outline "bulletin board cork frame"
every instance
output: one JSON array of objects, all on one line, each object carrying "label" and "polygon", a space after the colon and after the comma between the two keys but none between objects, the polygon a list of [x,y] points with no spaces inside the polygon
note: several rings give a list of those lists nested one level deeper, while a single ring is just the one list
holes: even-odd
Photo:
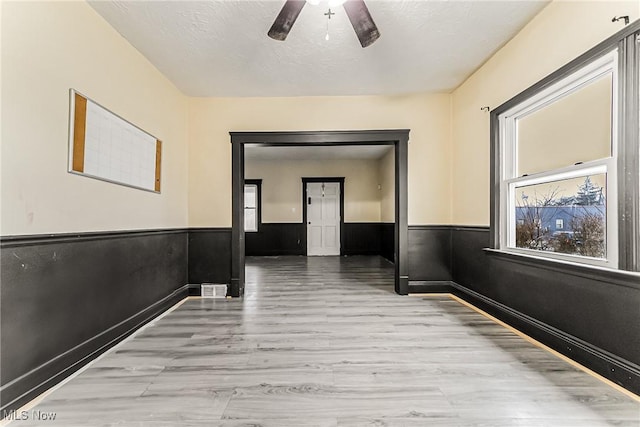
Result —
[{"label": "bulletin board cork frame", "polygon": [[79,175],[153,193],[161,194],[162,141],[144,130],[74,89],[70,89],[69,132],[69,151],[68,172]]}]

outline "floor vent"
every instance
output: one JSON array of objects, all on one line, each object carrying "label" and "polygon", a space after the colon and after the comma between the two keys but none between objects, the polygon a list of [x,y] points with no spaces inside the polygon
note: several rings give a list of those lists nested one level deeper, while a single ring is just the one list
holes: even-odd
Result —
[{"label": "floor vent", "polygon": [[201,286],[201,297],[206,298],[225,298],[227,293],[227,285],[219,284],[203,283]]}]

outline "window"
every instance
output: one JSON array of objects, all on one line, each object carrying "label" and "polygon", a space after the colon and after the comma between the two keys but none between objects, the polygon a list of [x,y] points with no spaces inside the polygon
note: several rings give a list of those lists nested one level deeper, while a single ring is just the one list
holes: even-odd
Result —
[{"label": "window", "polygon": [[244,228],[245,232],[257,232],[258,230],[261,218],[260,210],[261,194],[261,180],[245,180],[244,193]]},{"label": "window", "polygon": [[632,28],[621,31],[619,40],[610,39],[493,111],[492,116],[492,137],[494,164],[492,172],[492,248],[507,252],[618,269],[639,271],[640,223],[640,180],[628,178],[639,173],[638,166],[638,114],[639,48]]},{"label": "window", "polygon": [[[557,258],[570,259],[582,257],[581,262],[602,265],[617,265],[617,207],[613,198],[607,194],[616,192],[616,137],[612,124],[618,119],[615,104],[617,84],[617,49],[564,78],[540,93],[514,106],[499,117],[503,137],[504,169],[501,184],[504,220],[502,247],[518,251],[533,251]],[[559,216],[568,218],[567,231],[562,219],[560,228],[552,221]]]}]

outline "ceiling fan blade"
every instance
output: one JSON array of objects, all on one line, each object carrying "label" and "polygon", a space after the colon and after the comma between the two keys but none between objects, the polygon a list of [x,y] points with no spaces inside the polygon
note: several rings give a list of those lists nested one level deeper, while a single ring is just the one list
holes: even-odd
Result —
[{"label": "ceiling fan blade", "polygon": [[291,29],[302,9],[306,3],[306,0],[287,0],[275,20],[272,26],[268,32],[268,36],[276,40],[284,41]]},{"label": "ceiling fan blade", "polygon": [[366,5],[363,0],[347,0],[343,5],[343,6],[348,17],[363,48],[367,47],[376,41],[380,36],[378,29],[372,18]]}]

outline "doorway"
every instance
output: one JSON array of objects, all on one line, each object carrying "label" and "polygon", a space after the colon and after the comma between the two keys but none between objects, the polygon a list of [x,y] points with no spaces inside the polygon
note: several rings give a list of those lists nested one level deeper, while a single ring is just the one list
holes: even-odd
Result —
[{"label": "doorway", "polygon": [[245,144],[265,146],[322,146],[389,145],[394,147],[395,181],[395,194],[394,198],[395,212],[394,235],[394,289],[397,294],[408,295],[408,236],[407,213],[407,157],[409,133],[408,129],[395,130],[333,131],[272,132],[230,132],[232,148],[232,206],[231,277],[229,295],[233,297],[240,297],[244,295],[245,267],[244,199],[244,152]]},{"label": "doorway", "polygon": [[303,220],[306,230],[306,248],[307,256],[337,256],[341,255],[344,218],[344,178],[302,178],[303,188]]}]

